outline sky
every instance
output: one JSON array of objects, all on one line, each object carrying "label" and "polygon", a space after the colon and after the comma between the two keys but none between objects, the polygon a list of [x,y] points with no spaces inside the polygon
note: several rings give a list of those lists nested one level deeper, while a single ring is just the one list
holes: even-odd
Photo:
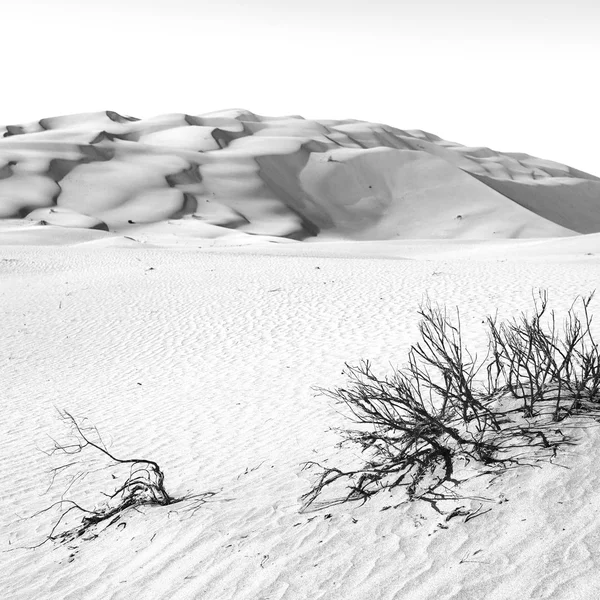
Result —
[{"label": "sky", "polygon": [[11,0],[0,3],[0,79],[0,124],[14,124],[62,114],[108,110],[139,117],[176,112],[195,114],[236,107],[271,116],[298,114],[307,118],[372,120],[405,129],[422,129],[464,145],[487,146],[500,151],[524,152],[565,163],[600,176],[600,156],[595,143],[600,137],[600,4],[595,0],[419,0],[244,0]]}]

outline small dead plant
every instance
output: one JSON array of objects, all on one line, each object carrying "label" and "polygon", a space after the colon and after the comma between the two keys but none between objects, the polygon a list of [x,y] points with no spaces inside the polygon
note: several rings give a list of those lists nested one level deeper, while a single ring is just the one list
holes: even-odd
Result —
[{"label": "small dead plant", "polygon": [[[68,410],[59,411],[60,419],[66,424],[70,433],[70,441],[60,442],[52,439],[53,446],[44,452],[49,456],[64,456],[65,460],[51,470],[51,480],[48,490],[53,486],[59,476],[67,476],[68,484],[60,499],[33,516],[55,509],[59,510],[59,515],[45,541],[67,541],[82,536],[94,526],[107,521],[109,525],[117,521],[126,510],[136,507],[154,505],[163,506],[172,504],[182,500],[170,496],[164,487],[164,473],[156,462],[143,458],[118,458],[107,449],[97,428],[84,419],[77,420]],[[110,493],[101,492],[105,500],[92,508],[85,508],[78,502],[66,497],[76,484],[92,474],[104,473],[116,466],[125,466],[124,480]],[[95,451],[105,462],[93,468],[81,468],[82,461],[74,458],[89,450]],[[118,478],[113,472],[112,479]]]}]

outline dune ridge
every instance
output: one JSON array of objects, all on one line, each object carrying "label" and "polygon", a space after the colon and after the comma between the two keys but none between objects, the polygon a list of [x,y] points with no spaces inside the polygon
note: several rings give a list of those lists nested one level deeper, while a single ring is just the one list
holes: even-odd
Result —
[{"label": "dune ridge", "polygon": [[14,219],[25,219],[45,241],[40,225],[90,231],[90,235],[72,232],[76,241],[118,235],[149,242],[170,239],[208,239],[248,243],[251,237],[270,241],[311,240],[474,239],[562,237],[600,232],[600,178],[561,164],[519,153],[500,153],[487,148],[466,147],[420,130],[403,130],[381,124],[354,120],[307,120],[297,116],[267,118],[239,108],[194,116],[175,113],[144,119],[124,116],[112,111],[46,118],[27,124],[0,126],[0,233],[14,233]]}]

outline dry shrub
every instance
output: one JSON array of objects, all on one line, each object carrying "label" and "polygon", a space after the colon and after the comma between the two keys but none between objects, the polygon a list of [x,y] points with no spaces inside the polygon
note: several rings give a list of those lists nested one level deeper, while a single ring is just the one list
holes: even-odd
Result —
[{"label": "dry shrub", "polygon": [[[320,471],[310,491],[303,496],[304,508],[355,500],[365,501],[380,490],[404,486],[410,498],[431,496],[446,482],[452,481],[456,462],[476,461],[500,470],[520,463],[524,450],[547,449],[553,457],[557,448],[569,441],[555,423],[569,415],[586,410],[594,410],[600,395],[600,364],[598,346],[591,331],[592,317],[588,310],[594,294],[576,298],[559,328],[554,312],[548,312],[548,294],[541,290],[534,298],[533,315],[522,313],[517,317],[499,323],[497,317],[488,317],[489,349],[487,356],[480,361],[464,347],[458,308],[453,321],[445,308],[427,301],[420,306],[419,341],[409,349],[407,366],[383,377],[377,376],[368,360],[356,366],[346,365],[347,385],[321,392],[343,407],[357,429],[336,429],[341,437],[340,447],[349,445],[364,457],[364,462],[354,469],[325,466],[313,460],[304,465]],[[316,503],[325,489],[344,485],[344,494],[332,500]],[[487,385],[477,384],[480,372],[487,372]]]}]

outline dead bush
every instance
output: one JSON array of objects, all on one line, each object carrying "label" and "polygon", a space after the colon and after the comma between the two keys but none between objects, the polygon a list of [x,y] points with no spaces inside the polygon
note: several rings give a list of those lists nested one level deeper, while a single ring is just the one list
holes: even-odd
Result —
[{"label": "dead bush", "polygon": [[[592,334],[589,306],[594,294],[576,298],[559,329],[554,312],[548,312],[548,292],[540,291],[534,298],[534,314],[521,313],[518,317],[500,322],[496,317],[488,317],[489,352],[481,361],[463,346],[459,309],[452,320],[446,309],[427,300],[419,308],[419,341],[409,349],[407,365],[383,377],[377,376],[368,360],[356,366],[346,365],[347,384],[332,390],[318,390],[342,407],[356,427],[337,429],[341,447],[351,445],[365,461],[354,469],[327,466],[315,461],[305,463],[305,468],[319,470],[312,488],[303,496],[305,509],[314,504],[329,486],[344,487],[342,495],[321,505],[357,500],[365,501],[380,490],[404,485],[409,498],[426,497],[446,482],[454,481],[455,463],[473,461],[499,469],[520,463],[525,450],[546,449],[545,457],[553,457],[560,445],[568,442],[567,437],[552,424],[570,414],[590,408],[589,401],[598,400],[600,388],[600,368],[598,346]],[[481,372],[487,373],[487,384],[479,383]]]},{"label": "dead bush", "polygon": [[[164,483],[164,473],[156,462],[143,458],[118,458],[108,451],[97,428],[84,419],[77,420],[69,411],[59,411],[60,418],[66,425],[70,433],[68,441],[58,442],[52,438],[52,447],[45,452],[49,456],[64,456],[64,460],[51,470],[51,482],[48,490],[55,484],[58,477],[65,477],[68,483],[59,500],[33,516],[55,509],[60,513],[44,542],[53,540],[68,541],[83,535],[94,526],[106,521],[110,524],[117,521],[126,510],[137,507],[153,505],[166,506],[182,500],[173,497],[166,491]],[[86,508],[77,501],[66,497],[77,483],[87,478],[92,471],[108,473],[109,469],[121,465],[125,467],[124,478],[112,492],[102,492],[103,500],[94,507]],[[88,461],[79,461],[77,456],[90,450],[106,459],[92,469]],[[110,480],[117,476],[112,474]]]}]

